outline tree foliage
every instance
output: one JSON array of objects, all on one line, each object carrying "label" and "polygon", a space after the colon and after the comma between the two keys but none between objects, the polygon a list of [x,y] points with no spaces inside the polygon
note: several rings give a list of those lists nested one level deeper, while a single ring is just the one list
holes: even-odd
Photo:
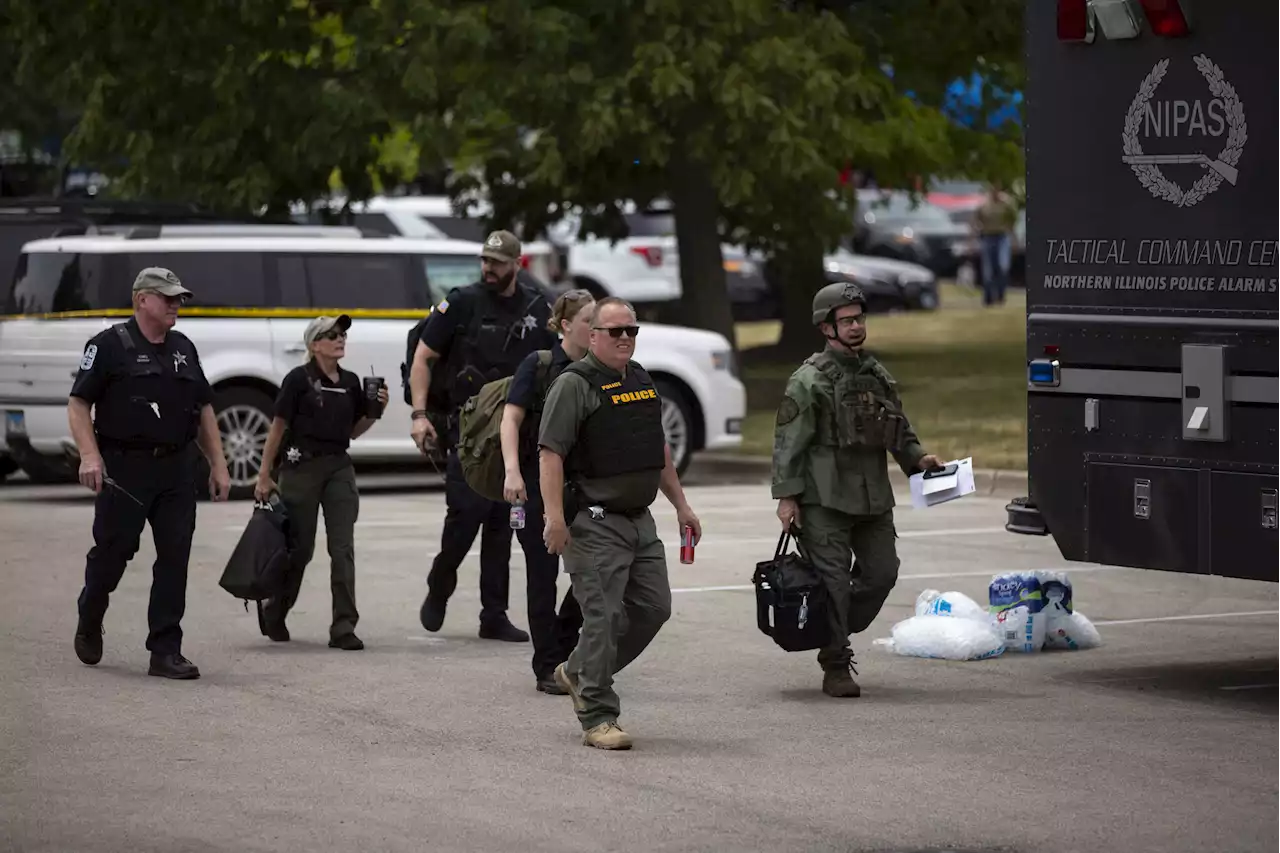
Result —
[{"label": "tree foliage", "polygon": [[1007,91],[1019,86],[1021,0],[724,0],[712,4],[672,0],[370,0],[189,0],[173,5],[142,0],[46,0],[14,7],[24,75],[57,80],[56,96],[79,110],[69,152],[114,174],[123,191],[247,209],[313,199],[327,192],[335,175],[349,199],[359,199],[420,173],[452,168],[458,198],[483,194],[492,207],[491,221],[535,234],[570,210],[582,212],[582,233],[624,237],[623,201],[674,200],[688,323],[730,332],[720,242],[810,259],[794,271],[799,289],[811,286],[816,262],[852,228],[851,195],[838,176],[851,163],[899,185],[933,174],[1012,177],[1021,170],[1019,139],[967,130],[943,115],[947,84],[976,70]]}]

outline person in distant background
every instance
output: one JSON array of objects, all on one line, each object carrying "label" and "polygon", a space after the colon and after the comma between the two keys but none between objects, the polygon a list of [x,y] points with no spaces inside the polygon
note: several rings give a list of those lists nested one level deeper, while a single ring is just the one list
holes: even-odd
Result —
[{"label": "person in distant background", "polygon": [[1011,263],[1012,235],[1017,221],[1017,209],[998,181],[993,181],[989,186],[987,200],[975,211],[972,226],[980,241],[984,305],[1003,304],[1008,283]]},{"label": "person in distant background", "polygon": [[[265,501],[276,487],[270,474],[282,443],[286,446],[279,488],[289,518],[290,562],[281,595],[264,603],[262,632],[276,642],[291,639],[285,621],[300,592],[304,571],[313,556],[318,513],[323,507],[331,569],[332,616],[329,647],[345,650],[361,650],[364,643],[353,633],[358,620],[355,593],[354,528],[360,508],[353,463],[347,452],[350,442],[368,430],[377,418],[369,416],[362,381],[355,373],[339,367],[352,318],[345,314],[335,317],[319,316],[305,330],[306,362],[290,371],[282,381],[255,491],[255,498]],[[386,384],[378,392],[379,414],[388,401]]]},{"label": "person in distant background", "polygon": [[551,384],[564,368],[585,356],[590,345],[591,317],[595,302],[589,291],[578,289],[562,293],[554,304],[548,329],[564,338],[549,351],[532,352],[518,367],[509,390],[500,431],[505,470],[504,496],[507,501],[525,503],[525,527],[516,532],[526,556],[528,614],[534,649],[532,663],[538,691],[562,696],[565,690],[555,682],[554,671],[576,645],[583,616],[570,586],[557,619],[556,610],[558,556],[547,551],[542,535],[543,502],[540,494],[537,438],[542,410]]}]

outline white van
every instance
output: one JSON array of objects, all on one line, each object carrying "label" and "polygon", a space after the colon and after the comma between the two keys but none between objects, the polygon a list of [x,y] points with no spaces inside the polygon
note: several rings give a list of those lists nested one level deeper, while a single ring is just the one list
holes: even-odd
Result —
[{"label": "white van", "polygon": [[[453,288],[479,280],[479,243],[455,240],[328,236],[142,237],[103,235],[40,240],[24,245],[0,318],[0,409],[4,414],[4,439],[15,459],[34,480],[73,480],[77,463],[65,405],[85,342],[102,329],[131,315],[131,284],[138,270],[149,265],[171,268],[196,295],[181,313],[177,327],[196,343],[206,375],[216,391],[216,406],[235,496],[248,496],[257,477],[274,399],[284,375],[304,360],[303,331],[311,318],[323,314],[348,313],[354,321],[343,365],[359,375],[381,375],[390,387],[390,403],[381,421],[352,444],[351,456],[358,461],[422,461],[409,435],[410,413],[402,398],[401,375],[409,331]],[[678,468],[683,471],[697,449],[738,446],[746,398],[727,339],[703,330],[647,324],[637,343],[636,357],[655,377],[664,399],[664,422]]]}]

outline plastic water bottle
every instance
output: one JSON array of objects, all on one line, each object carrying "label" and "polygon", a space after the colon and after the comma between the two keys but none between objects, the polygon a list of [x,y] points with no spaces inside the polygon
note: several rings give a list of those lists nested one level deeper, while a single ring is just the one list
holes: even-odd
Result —
[{"label": "plastic water bottle", "polygon": [[523,501],[518,500],[512,503],[510,514],[510,528],[517,530],[525,528],[525,510],[523,505]]}]

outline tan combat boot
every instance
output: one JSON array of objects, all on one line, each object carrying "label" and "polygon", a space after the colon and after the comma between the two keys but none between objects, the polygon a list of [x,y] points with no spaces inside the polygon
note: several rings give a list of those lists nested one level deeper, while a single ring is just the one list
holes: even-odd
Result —
[{"label": "tan combat boot", "polygon": [[581,712],[586,709],[578,691],[576,680],[571,678],[566,667],[566,663],[561,663],[556,668],[554,672],[554,678],[557,684],[571,696],[573,703],[576,712]]},{"label": "tan combat boot", "polygon": [[583,744],[599,749],[622,750],[631,749],[632,741],[630,737],[616,722],[610,721],[584,731]]},{"label": "tan combat boot", "polygon": [[850,670],[856,671],[851,663],[845,667],[824,670],[824,675],[822,689],[824,693],[830,696],[840,698],[860,696],[860,687],[850,674]]}]

